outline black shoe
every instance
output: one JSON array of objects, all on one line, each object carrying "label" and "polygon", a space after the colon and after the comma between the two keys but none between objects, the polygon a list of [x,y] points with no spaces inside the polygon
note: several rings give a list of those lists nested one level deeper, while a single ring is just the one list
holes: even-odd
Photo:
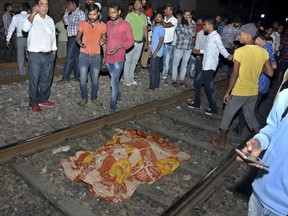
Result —
[{"label": "black shoe", "polygon": [[192,109],[197,108],[198,108],[199,110],[200,106],[195,106],[194,102],[186,102],[186,104],[185,102],[186,106]]},{"label": "black shoe", "polygon": [[211,116],[215,116],[219,114],[216,112],[217,113],[213,112],[212,111],[210,108],[208,110],[204,109],[203,108],[203,112],[207,115]]}]

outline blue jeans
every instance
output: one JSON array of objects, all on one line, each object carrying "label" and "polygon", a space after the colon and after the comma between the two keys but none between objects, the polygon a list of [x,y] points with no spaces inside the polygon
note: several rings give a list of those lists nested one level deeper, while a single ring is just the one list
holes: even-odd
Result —
[{"label": "blue jeans", "polygon": [[[175,81],[177,80],[178,71],[178,67],[181,61],[180,78],[181,81],[184,81],[186,74],[187,70],[187,66],[191,55],[192,50],[183,50],[175,48],[173,60],[172,75],[172,80]],[[182,59],[182,61],[180,60]]]},{"label": "blue jeans", "polygon": [[68,41],[68,47],[67,54],[65,60],[63,75],[62,80],[67,81],[69,81],[73,68],[74,76],[75,80],[78,80],[79,78],[78,64],[79,60],[79,52],[80,54],[79,48],[75,41],[76,37],[70,37]]},{"label": "blue jeans", "polygon": [[169,66],[170,61],[172,52],[172,45],[170,44],[164,44],[163,53],[163,66],[162,77],[163,79],[167,79],[168,78]]},{"label": "blue jeans", "polygon": [[190,60],[188,66],[189,75],[191,78],[195,77],[196,69],[196,58],[192,55],[191,54]]},{"label": "blue jeans", "polygon": [[214,93],[213,83],[213,79],[215,71],[213,70],[202,70],[195,80],[195,96],[194,105],[198,107],[199,106],[200,108],[201,100],[201,87],[204,83],[204,85],[208,99],[210,108],[213,113],[218,113],[217,108],[216,101],[216,97]]},{"label": "blue jeans", "polygon": [[159,88],[160,84],[160,70],[159,72],[160,65],[160,61],[161,57],[156,56],[156,58],[153,58],[153,56],[151,56],[150,61],[149,78],[150,76],[149,88],[153,90],[156,88]]},{"label": "blue jeans", "polygon": [[118,62],[113,64],[107,63],[106,62],[109,71],[110,77],[111,75],[111,80],[110,84],[112,88],[112,96],[110,102],[110,109],[114,110],[114,111],[116,110],[117,100],[119,100],[121,98],[121,94],[119,86],[119,82],[120,76],[122,72],[124,63],[122,62]]},{"label": "blue jeans", "polygon": [[52,52],[48,54],[43,54],[31,52],[29,52],[29,58],[28,56],[29,66],[29,105],[32,106],[38,105],[38,103],[42,102],[46,102],[50,96],[50,90],[52,82],[53,75],[54,69],[54,64],[55,56]]},{"label": "blue jeans", "polygon": [[170,59],[169,64],[169,68],[168,72],[172,72],[173,68],[173,64],[174,52],[176,48],[176,46],[174,45],[170,45],[172,46]]},{"label": "blue jeans", "polygon": [[124,82],[126,83],[133,82],[134,80],[134,75],[135,69],[141,55],[143,46],[143,43],[138,43],[134,42],[134,46],[132,50],[126,54],[126,58],[124,68]]},{"label": "blue jeans", "polygon": [[276,214],[272,212],[263,206],[256,196],[252,193],[252,195],[250,196],[248,212],[248,216],[281,216],[278,214]]},{"label": "blue jeans", "polygon": [[92,56],[89,55],[84,53],[80,52],[79,59],[79,75],[81,95],[82,99],[84,99],[88,100],[87,82],[88,80],[88,70],[90,67],[91,87],[91,100],[97,99],[98,88],[99,84],[98,85],[100,67],[101,63],[101,59],[100,54]]}]

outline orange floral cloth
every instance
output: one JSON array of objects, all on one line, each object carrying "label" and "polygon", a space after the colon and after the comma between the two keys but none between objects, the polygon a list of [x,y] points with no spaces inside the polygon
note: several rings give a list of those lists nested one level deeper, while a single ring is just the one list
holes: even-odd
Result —
[{"label": "orange floral cloth", "polygon": [[150,184],[173,172],[183,160],[191,159],[189,155],[181,151],[162,138],[152,135],[146,134],[139,130],[135,129],[127,129],[114,135],[112,140],[108,142],[94,152],[84,151],[77,152],[76,155],[67,159],[62,159],[61,163],[64,169],[66,176],[73,181],[83,181],[87,183],[91,192],[96,196],[108,201],[116,203],[123,201],[132,195],[137,187],[141,184]]}]

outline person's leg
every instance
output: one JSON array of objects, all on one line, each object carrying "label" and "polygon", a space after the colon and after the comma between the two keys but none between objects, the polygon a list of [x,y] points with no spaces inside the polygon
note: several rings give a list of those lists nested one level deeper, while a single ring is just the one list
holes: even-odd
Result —
[{"label": "person's leg", "polygon": [[24,64],[25,60],[25,56],[26,52],[25,48],[27,44],[27,38],[17,38],[17,59],[19,71],[19,75],[21,76],[25,75],[25,66]]},{"label": "person's leg", "polygon": [[135,47],[134,53],[132,57],[132,62],[130,68],[130,78],[133,83],[134,79],[134,76],[135,70],[141,55],[143,46],[143,43],[137,43],[136,42]]},{"label": "person's leg", "polygon": [[228,102],[225,107],[222,119],[220,125],[220,135],[218,140],[210,140],[209,143],[214,146],[224,148],[227,137],[228,130],[230,126],[232,120],[235,115],[242,106],[245,101],[246,97],[232,96]]},{"label": "person's leg", "polygon": [[84,53],[80,52],[79,59],[79,79],[81,95],[82,100],[88,101],[88,93],[87,89],[88,73],[89,63],[88,61],[89,55],[88,55]]},{"label": "person's leg", "polygon": [[45,102],[49,99],[50,95],[52,82],[54,73],[54,66],[55,56],[52,52],[49,54],[44,54],[42,58],[43,59],[41,73],[39,81],[39,102]]},{"label": "person's leg", "polygon": [[101,62],[101,58],[100,55],[95,55],[97,56],[91,56],[90,70],[91,82],[91,100],[96,100],[98,95],[99,83],[99,75]]},{"label": "person's leg", "polygon": [[194,56],[190,54],[190,59],[188,63],[188,67],[189,75],[190,78],[194,78],[195,77],[196,69],[196,60]]},{"label": "person's leg", "polygon": [[203,71],[201,71],[200,74],[198,74],[197,78],[196,76],[194,87],[195,85],[195,94],[194,105],[195,107],[199,107],[200,109],[201,101],[201,86],[202,86],[204,82],[204,78]]},{"label": "person's leg", "polygon": [[151,47],[151,43],[149,40],[148,45],[148,49],[146,52],[144,48],[142,51],[141,60],[140,59],[141,63],[142,68],[147,68],[148,60],[151,53],[151,49],[150,45]]},{"label": "person's leg", "polygon": [[73,69],[74,79],[77,81],[79,81],[79,71],[78,66],[79,58],[80,50],[78,44],[77,45],[76,40],[73,45],[73,49],[72,54],[74,58],[73,59]]},{"label": "person's leg", "polygon": [[[184,52],[181,65],[180,74],[180,81],[184,81],[186,75],[188,63],[190,58],[191,58],[191,52],[193,51],[189,50],[184,50]],[[194,72],[194,69],[193,70]],[[193,75],[194,77],[194,74]]]},{"label": "person's leg", "polygon": [[154,64],[155,64],[154,68],[155,82],[155,89],[159,89],[160,85],[160,71],[161,57],[156,57],[154,61],[155,61]]},{"label": "person's leg", "polygon": [[173,56],[172,74],[172,82],[176,82],[177,81],[178,73],[178,67],[183,56],[183,50],[182,50],[175,48]]},{"label": "person's leg", "polygon": [[[74,52],[74,47],[75,39],[76,38],[73,37],[69,38],[68,43],[67,55],[65,59],[63,75],[62,76],[62,80],[65,81],[69,81],[71,76],[72,70],[74,63],[73,61],[75,61],[74,55],[76,55],[72,52]],[[78,65],[78,62],[77,63]]]},{"label": "person's leg", "polygon": [[194,88],[196,88],[195,85],[197,76],[199,75],[202,70],[202,67],[203,55],[198,55],[200,56],[196,57],[195,68],[194,83]]},{"label": "person's leg", "polygon": [[110,102],[110,108],[114,113],[116,109],[117,101],[120,97],[121,99],[121,94],[119,86],[119,80],[123,67],[124,63],[122,62],[118,62],[114,64],[111,64],[107,63],[107,66],[109,70],[109,73],[111,77],[111,82],[110,82],[112,89],[112,94]]},{"label": "person's leg", "polygon": [[155,59],[152,55],[150,61],[149,76],[149,89],[154,90],[155,88],[155,65],[156,67],[155,63]]},{"label": "person's leg", "polygon": [[133,81],[131,77],[131,67],[133,60],[133,56],[136,49],[135,46],[136,43],[134,43],[134,47],[127,53],[126,53],[125,57],[124,70],[124,83],[128,83],[127,84],[132,82]]},{"label": "person's leg", "polygon": [[208,71],[203,71],[204,80],[204,84],[205,88],[209,103],[209,105],[211,109],[212,113],[218,114],[218,111],[216,101],[216,97],[214,91],[214,84],[213,80],[215,71],[211,70],[206,70]]},{"label": "person's leg", "polygon": [[30,52],[29,53],[29,59],[28,57],[29,63],[29,104],[32,108],[32,106],[37,106],[39,102],[39,88],[38,84],[41,71],[42,67],[43,67],[41,59],[40,60],[41,54]]},{"label": "person's leg", "polygon": [[171,55],[172,45],[166,44],[164,44],[163,55],[163,65],[162,78],[163,80],[167,80],[168,76],[169,68],[169,64]]},{"label": "person's leg", "polygon": [[259,124],[256,118],[255,113],[255,109],[258,96],[257,94],[256,96],[252,96],[248,97],[247,101],[243,104],[242,108],[243,110],[243,114],[245,118],[246,123],[247,121],[248,126],[251,130],[253,129],[255,133],[258,133],[260,131]]}]

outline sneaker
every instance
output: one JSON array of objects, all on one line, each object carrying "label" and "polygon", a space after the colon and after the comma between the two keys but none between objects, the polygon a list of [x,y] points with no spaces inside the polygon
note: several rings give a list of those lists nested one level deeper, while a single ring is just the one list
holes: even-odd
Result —
[{"label": "sneaker", "polygon": [[138,84],[134,79],[131,83],[131,85],[138,85]]},{"label": "sneaker", "polygon": [[203,112],[208,115],[211,116],[215,116],[219,114],[217,113],[212,112],[211,108],[208,109],[206,110],[207,109],[203,109]]},{"label": "sneaker", "polygon": [[167,79],[163,79],[163,82],[165,86],[168,86],[168,80]]},{"label": "sneaker", "polygon": [[177,82],[178,81],[172,81],[172,83],[171,83],[173,87],[178,87],[179,86]]},{"label": "sneaker", "polygon": [[79,106],[83,106],[88,103],[88,100],[84,99],[83,99],[77,103]]},{"label": "sneaker", "polygon": [[117,103],[117,104],[121,104],[122,103],[121,96],[118,96]]},{"label": "sneaker", "polygon": [[194,102],[186,102],[186,106],[192,109],[197,108],[198,108],[199,110],[200,106],[195,106]]},{"label": "sneaker", "polygon": [[131,86],[132,84],[132,82],[125,83],[124,81],[123,85],[127,86]]},{"label": "sneaker", "polygon": [[52,107],[56,104],[53,102],[48,101],[44,102],[38,103],[39,106],[44,107]]},{"label": "sneaker", "polygon": [[38,112],[38,113],[42,111],[40,107],[41,106],[36,105],[35,106],[31,106],[32,112]]},{"label": "sneaker", "polygon": [[99,100],[95,99],[91,100],[91,102],[95,104],[97,106],[102,106],[102,104]]}]

